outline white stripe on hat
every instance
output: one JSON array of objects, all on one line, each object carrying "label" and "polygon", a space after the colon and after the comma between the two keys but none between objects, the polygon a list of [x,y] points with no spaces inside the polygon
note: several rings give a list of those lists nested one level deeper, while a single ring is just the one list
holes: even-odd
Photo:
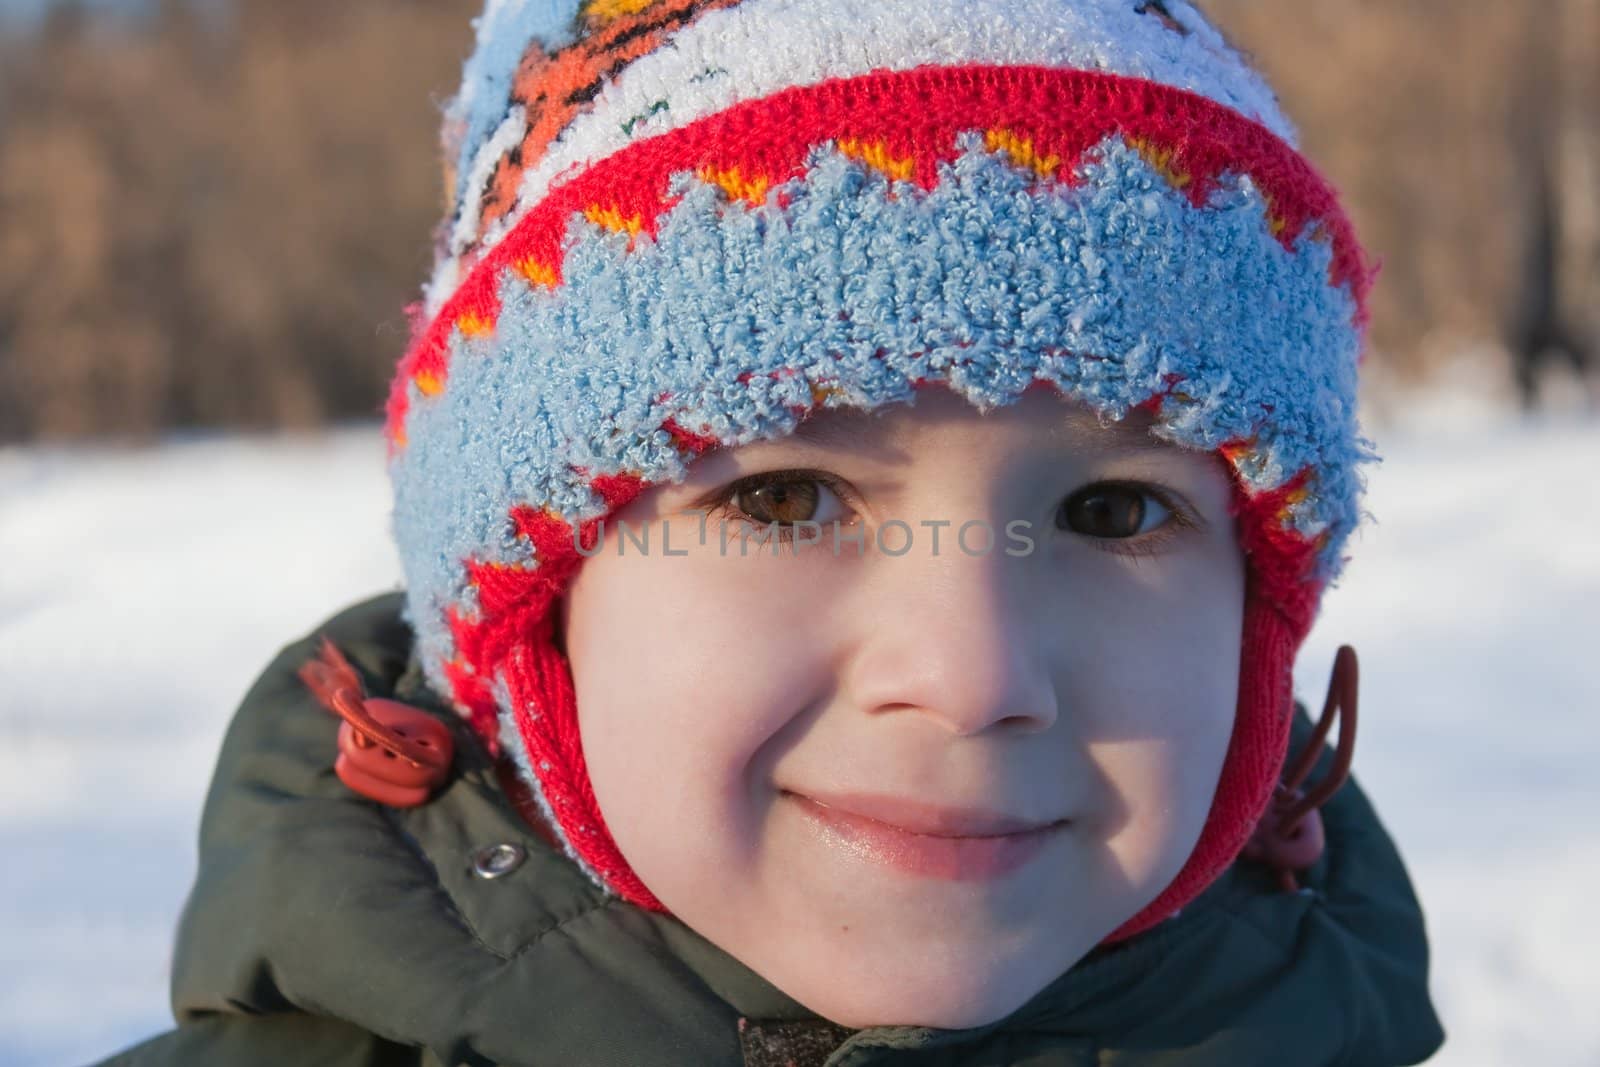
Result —
[{"label": "white stripe on hat", "polygon": [[[902,70],[924,65],[1033,64],[1108,72],[1151,80],[1204,95],[1260,122],[1296,149],[1299,138],[1267,83],[1190,4],[1173,0],[1163,6],[1188,32],[1175,31],[1153,14],[1140,13],[1146,0],[927,0],[909,3],[862,4],[859,0],[745,0],[740,4],[707,12],[621,71],[522,177],[517,207],[490,227],[477,253],[487,252],[556,185],[590,163],[642,139],[678,128],[735,104],[797,86],[884,69]],[[501,127],[474,158],[467,194],[451,235],[448,259],[440,263],[427,293],[427,312],[434,315],[455,289],[459,257],[477,238],[482,193],[506,144]]]}]

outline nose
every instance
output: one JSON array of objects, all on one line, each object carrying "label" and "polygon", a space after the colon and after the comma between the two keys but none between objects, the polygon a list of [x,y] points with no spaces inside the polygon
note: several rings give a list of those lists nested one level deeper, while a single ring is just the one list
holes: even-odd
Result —
[{"label": "nose", "polygon": [[1060,640],[1050,640],[1025,587],[1027,575],[1017,560],[999,552],[983,555],[942,552],[937,554],[920,550],[874,560],[859,589],[862,628],[844,679],[853,704],[873,714],[909,712],[927,716],[957,735],[973,735],[1002,724],[1008,729],[1034,733],[1048,729],[1059,715],[1049,651]]}]

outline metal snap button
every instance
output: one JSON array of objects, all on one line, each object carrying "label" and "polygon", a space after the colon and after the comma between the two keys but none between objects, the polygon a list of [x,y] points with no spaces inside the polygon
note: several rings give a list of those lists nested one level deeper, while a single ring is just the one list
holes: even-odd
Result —
[{"label": "metal snap button", "polygon": [[473,856],[473,871],[476,876],[488,880],[498,878],[517,869],[526,860],[526,850],[519,845],[510,843],[501,843],[479,849]]}]

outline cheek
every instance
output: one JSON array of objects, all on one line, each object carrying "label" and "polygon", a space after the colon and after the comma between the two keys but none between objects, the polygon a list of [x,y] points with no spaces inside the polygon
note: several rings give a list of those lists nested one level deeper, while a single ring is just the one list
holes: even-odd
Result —
[{"label": "cheek", "polygon": [[1077,726],[1104,787],[1102,839],[1129,881],[1158,889],[1175,875],[1194,847],[1209,810],[1232,731],[1237,702],[1245,568],[1233,545],[1220,545],[1215,553],[1163,570],[1125,566],[1122,580],[1102,582],[1106,597],[1095,596],[1094,626],[1077,625],[1082,651],[1075,659],[1073,706],[1084,710]]},{"label": "cheek", "polygon": [[1173,879],[1195,847],[1211,805],[1227,742],[1226,729],[1202,736],[1158,736],[1090,744],[1087,749],[1111,800],[1103,810],[1102,843],[1126,883],[1138,891],[1132,898],[1145,902]]},{"label": "cheek", "polygon": [[[668,901],[681,875],[706,863],[735,864],[754,854],[765,806],[760,771],[763,750],[819,691],[821,669],[817,646],[801,621],[810,614],[803,604],[776,609],[815,585],[794,576],[793,560],[721,558],[714,543],[687,556],[615,555],[611,545],[585,564],[570,587],[563,609],[565,643],[573,674],[584,755],[601,812],[624,857],[652,890]],[[705,827],[706,833],[682,834],[684,826]]]},{"label": "cheek", "polygon": [[1220,716],[1230,721],[1236,701],[1244,594],[1244,565],[1236,548],[1222,544],[1211,550],[1153,564],[1116,558],[1090,561],[1074,579],[1058,613],[1063,631],[1071,635],[1069,686],[1096,731],[1162,735],[1213,726]]}]

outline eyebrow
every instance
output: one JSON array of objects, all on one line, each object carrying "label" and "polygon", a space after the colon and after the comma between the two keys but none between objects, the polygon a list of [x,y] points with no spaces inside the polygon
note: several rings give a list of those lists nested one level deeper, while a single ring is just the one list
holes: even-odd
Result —
[{"label": "eyebrow", "polygon": [[860,435],[869,427],[870,415],[841,415],[830,413],[830,417],[825,419],[806,418],[798,422],[791,436],[804,442],[822,447],[841,448],[858,444]]},{"label": "eyebrow", "polygon": [[1077,425],[1062,429],[1051,435],[1052,439],[1075,450],[1098,454],[1159,454],[1169,452],[1180,447],[1156,437],[1147,429],[1141,432],[1128,429],[1125,424],[1114,423],[1109,427],[1103,428],[1103,432],[1088,431]]},{"label": "eyebrow", "polygon": [[[1131,430],[1126,423],[1115,422],[1096,431],[1087,428],[1078,421],[1059,425],[1044,436],[1048,442],[1077,451],[1101,455],[1128,454],[1162,454],[1181,447],[1152,435],[1147,427],[1143,432]],[[873,414],[852,409],[831,409],[826,418],[802,418],[790,436],[810,445],[841,450],[859,446],[861,437],[873,424]]]}]

